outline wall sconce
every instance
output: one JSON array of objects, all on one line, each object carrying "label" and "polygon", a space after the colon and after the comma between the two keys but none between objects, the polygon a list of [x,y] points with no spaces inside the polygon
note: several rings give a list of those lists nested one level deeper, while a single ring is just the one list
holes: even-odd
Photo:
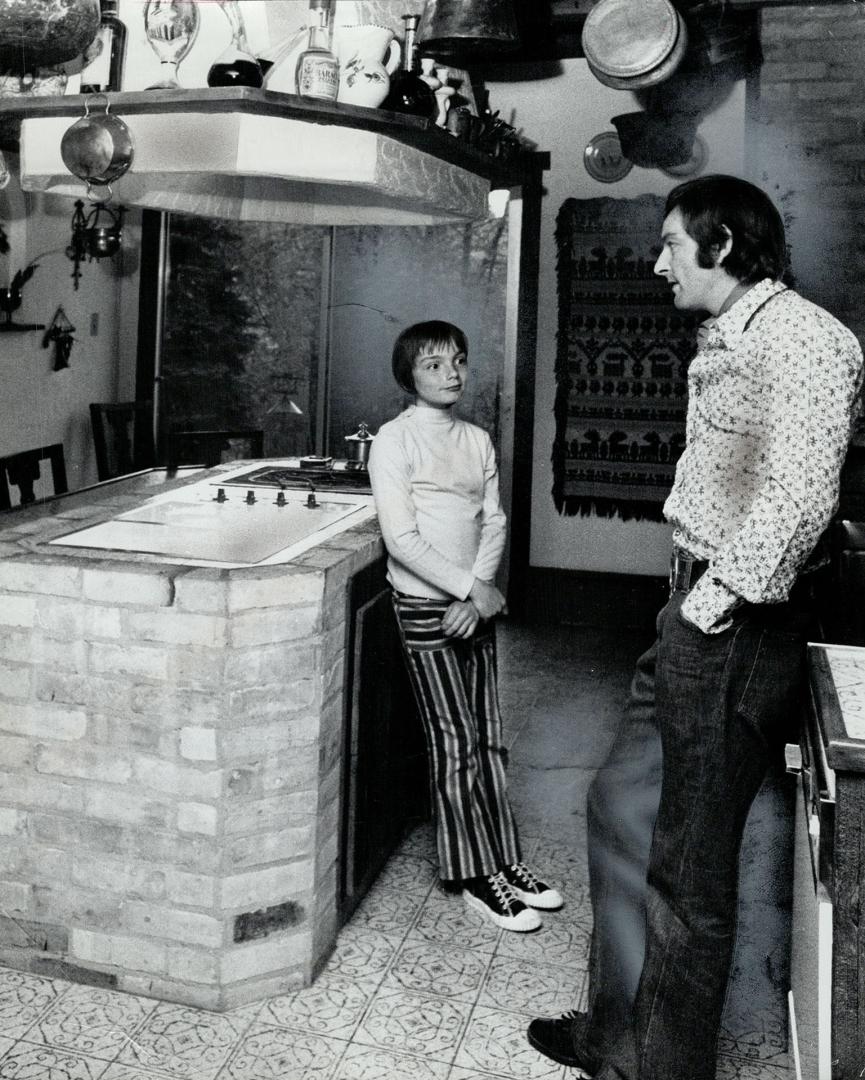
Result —
[{"label": "wall sconce", "polygon": [[0,323],[0,332],[19,332],[40,330],[45,328],[44,324],[33,324],[13,323],[11,314],[20,307],[22,300],[22,290],[25,283],[29,281],[39,264],[34,262],[30,264],[23,270],[17,271],[8,288],[0,288],[0,309],[5,315],[5,321]]},{"label": "wall sconce", "polygon": [[84,211],[84,202],[77,199],[71,223],[72,232],[70,245],[66,248],[66,255],[75,263],[72,275],[74,287],[78,291],[81,273],[80,264],[85,258],[89,261],[112,257],[121,248],[124,207],[112,208],[103,202],[94,203],[86,215]]}]

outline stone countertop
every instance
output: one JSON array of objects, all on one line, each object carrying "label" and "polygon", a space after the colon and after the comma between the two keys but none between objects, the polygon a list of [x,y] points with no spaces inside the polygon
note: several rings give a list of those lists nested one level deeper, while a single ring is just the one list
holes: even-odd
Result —
[{"label": "stone countertop", "polygon": [[825,644],[811,644],[809,648],[809,662],[812,693],[826,751],[827,764],[834,770],[859,773],[865,773],[865,647]]},{"label": "stone countertop", "polygon": [[50,542],[64,535],[102,522],[139,507],[154,496],[185,488],[204,479],[236,471],[241,462],[230,461],[206,470],[199,467],[180,469],[172,478],[162,469],[151,469],[55,497],[44,499],[32,505],[0,513],[0,560],[11,559],[51,563],[85,560],[90,567],[94,561],[107,564],[130,563],[159,570],[208,569],[219,574],[270,575],[290,567],[325,571],[353,555],[351,573],[383,552],[377,521],[373,518],[349,526],[335,536],[324,538],[302,553],[281,563],[228,568],[216,564],[209,566],[151,553],[78,547],[49,546]]}]

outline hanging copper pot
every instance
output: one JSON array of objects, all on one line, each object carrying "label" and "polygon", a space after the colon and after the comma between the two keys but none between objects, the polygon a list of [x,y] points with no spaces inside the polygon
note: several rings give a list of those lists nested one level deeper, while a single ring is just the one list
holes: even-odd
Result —
[{"label": "hanging copper pot", "polygon": [[65,131],[61,141],[61,158],[71,173],[86,182],[89,190],[91,185],[108,185],[128,171],[133,159],[133,144],[130,130],[124,121],[109,112],[110,107],[104,95],[94,95],[97,99],[106,102],[104,112],[90,113],[90,100],[85,103],[85,116],[74,123]]},{"label": "hanging copper pot", "polygon": [[699,118],[695,113],[678,111],[662,115],[649,112],[632,112],[611,117],[611,121],[618,132],[622,154],[635,165],[645,168],[663,168],[680,167],[686,164],[692,156]]},{"label": "hanging copper pot", "polygon": [[16,73],[31,72],[36,69],[64,63],[80,55],[94,39],[100,23],[100,0],[4,0],[0,7],[0,71]]},{"label": "hanging copper pot", "polygon": [[488,55],[513,51],[519,47],[520,42],[512,0],[427,0],[418,30],[417,38],[423,53],[432,57],[455,62],[461,60],[471,61],[482,55]]}]

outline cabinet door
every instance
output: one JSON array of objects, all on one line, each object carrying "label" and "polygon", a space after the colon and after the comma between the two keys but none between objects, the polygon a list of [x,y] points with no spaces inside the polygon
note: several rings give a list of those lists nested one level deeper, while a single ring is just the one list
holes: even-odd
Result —
[{"label": "cabinet door", "polygon": [[340,880],[340,921],[348,919],[411,824],[428,816],[428,771],[423,733],[401,654],[390,588],[386,581],[384,557],[354,576],[350,587],[345,696],[346,718],[342,853]]}]

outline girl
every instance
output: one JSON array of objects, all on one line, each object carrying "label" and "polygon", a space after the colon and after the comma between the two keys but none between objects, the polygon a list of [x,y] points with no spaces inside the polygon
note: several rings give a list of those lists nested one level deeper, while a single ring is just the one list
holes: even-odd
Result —
[{"label": "girl", "polygon": [[556,909],[563,903],[560,893],[539,880],[522,862],[516,826],[506,794],[506,756],[498,705],[493,617],[506,607],[494,580],[505,544],[506,519],[499,500],[497,468],[491,439],[485,431],[453,415],[453,408],[462,396],[467,376],[467,342],[462,330],[446,322],[432,321],[409,326],[395,342],[391,366],[398,385],[415,396],[415,404],[381,427],[370,450],[369,471],[381,529],[388,553],[388,570],[405,658],[426,733],[441,879],[460,885],[465,901],[497,925],[515,931],[536,930],[542,923],[535,909]]}]

